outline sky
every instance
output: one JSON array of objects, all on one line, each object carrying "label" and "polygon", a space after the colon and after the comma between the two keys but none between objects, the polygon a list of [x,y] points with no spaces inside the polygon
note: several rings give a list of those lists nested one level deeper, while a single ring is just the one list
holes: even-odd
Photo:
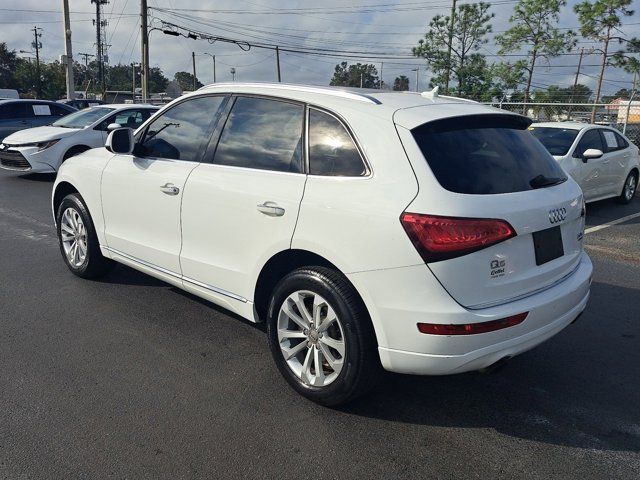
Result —
[{"label": "sky", "polygon": [[[150,11],[150,27],[162,28],[162,21],[167,21],[199,32],[274,45],[362,52],[375,55],[383,53],[399,58],[378,59],[319,56],[287,52],[280,52],[282,82],[327,85],[331,79],[335,65],[342,61],[375,63],[387,84],[392,84],[395,77],[401,75],[409,76],[411,89],[415,89],[416,72],[411,70],[418,68],[419,90],[427,90],[430,74],[423,60],[410,58],[412,48],[423,35],[431,18],[438,14],[448,14],[451,0],[359,0],[345,1],[329,0],[322,2],[270,0],[148,0]],[[236,68],[235,81],[277,81],[275,51],[253,47],[246,51],[233,44],[164,35],[160,29],[150,32],[150,65],[160,67],[169,79],[177,71],[192,71],[191,53],[195,51],[197,76],[204,84],[213,82],[213,60],[208,54],[216,55],[216,78],[218,82],[232,80],[231,67]],[[42,27],[42,58],[48,62],[58,58],[63,52],[62,0],[1,0],[0,5],[0,40],[14,50],[32,50],[33,26]],[[107,31],[109,64],[140,62],[139,0],[110,0],[103,8],[104,18],[108,19]],[[70,0],[73,58],[83,62],[80,53],[95,54],[95,7],[90,0]],[[578,55],[566,55],[541,64],[533,80],[534,86],[540,88],[553,84],[568,86],[574,84]],[[631,88],[632,78],[621,69],[608,68],[603,85],[603,94],[610,94],[621,88]],[[506,30],[515,1],[500,0],[489,10],[496,15],[492,22],[494,34]],[[580,82],[594,89],[599,60],[597,54],[587,54],[584,58]],[[561,15],[559,27],[577,30],[578,20],[571,8],[576,1],[570,0]],[[623,33],[629,37],[640,36],[640,12],[624,19]],[[495,60],[498,49],[492,37],[480,52]],[[596,46],[592,41],[581,39],[573,53]],[[635,0],[631,8],[639,6],[640,0]]]}]

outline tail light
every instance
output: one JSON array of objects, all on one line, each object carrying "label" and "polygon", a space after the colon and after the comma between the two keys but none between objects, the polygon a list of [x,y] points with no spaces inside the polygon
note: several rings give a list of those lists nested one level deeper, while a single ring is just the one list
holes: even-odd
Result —
[{"label": "tail light", "polygon": [[520,324],[527,318],[528,312],[518,314],[508,317],[502,319],[470,324],[443,324],[417,323],[418,329],[421,333],[436,335],[470,335],[490,332],[506,328]]},{"label": "tail light", "polygon": [[509,223],[503,220],[495,219],[463,218],[438,216],[404,212],[400,219],[405,230],[418,252],[426,263],[436,262],[457,257],[486,248],[513,237],[517,234]]}]

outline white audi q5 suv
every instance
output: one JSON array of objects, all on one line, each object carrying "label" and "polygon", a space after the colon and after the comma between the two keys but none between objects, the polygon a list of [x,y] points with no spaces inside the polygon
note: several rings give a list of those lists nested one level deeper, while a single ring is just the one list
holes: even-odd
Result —
[{"label": "white audi q5 suv", "polygon": [[423,375],[442,375],[483,369],[531,348],[559,332],[578,317],[587,304],[593,267],[583,248],[585,206],[581,191],[528,130],[529,119],[464,100],[427,93],[358,92],[310,86],[235,83],[210,85],[170,103],[134,131],[124,128],[111,132],[105,146],[66,160],[57,175],[52,200],[62,256],[72,273],[88,279],[106,273],[115,262],[126,264],[224,307],[251,321],[266,321],[271,351],[282,376],[300,393],[323,405],[339,405],[366,391],[380,370]]}]

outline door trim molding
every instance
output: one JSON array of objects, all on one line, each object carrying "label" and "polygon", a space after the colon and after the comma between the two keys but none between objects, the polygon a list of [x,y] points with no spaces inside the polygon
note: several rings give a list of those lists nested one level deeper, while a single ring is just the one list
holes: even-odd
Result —
[{"label": "door trim molding", "polygon": [[188,283],[242,302],[247,303],[247,299],[241,296],[225,290],[196,280],[174,272],[164,268],[130,255],[110,247],[102,245],[102,248],[110,252],[123,257],[131,261],[143,266]]}]

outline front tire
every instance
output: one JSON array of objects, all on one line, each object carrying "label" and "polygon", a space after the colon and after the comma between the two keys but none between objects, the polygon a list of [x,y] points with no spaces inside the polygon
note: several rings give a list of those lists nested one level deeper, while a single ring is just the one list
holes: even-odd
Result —
[{"label": "front tire", "polygon": [[70,271],[81,278],[96,278],[105,274],[113,268],[114,262],[101,254],[99,244],[91,217],[81,196],[76,192],[65,197],[58,208],[57,215],[57,232],[61,254]]},{"label": "front tire", "polygon": [[364,304],[353,287],[344,276],[334,270],[322,267],[309,267],[295,270],[284,277],[277,285],[272,295],[268,311],[267,325],[270,348],[277,367],[290,385],[300,394],[317,403],[332,407],[346,403],[365,393],[373,385],[380,368],[374,331]]},{"label": "front tire", "polygon": [[621,194],[618,198],[618,202],[622,204],[626,204],[630,203],[633,199],[635,195],[638,184],[638,171],[633,171],[629,173],[629,174],[624,184]]}]

